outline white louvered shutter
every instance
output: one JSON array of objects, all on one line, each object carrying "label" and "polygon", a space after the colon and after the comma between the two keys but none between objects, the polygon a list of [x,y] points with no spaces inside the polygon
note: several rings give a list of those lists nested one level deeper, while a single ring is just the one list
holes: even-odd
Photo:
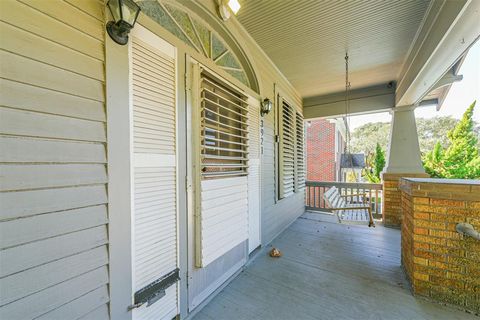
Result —
[{"label": "white louvered shutter", "polygon": [[200,72],[200,97],[198,109],[199,132],[193,132],[198,138],[200,157],[200,171],[198,175],[200,179],[200,207],[196,213],[196,267],[204,267],[223,255],[248,238],[248,196],[247,192],[248,156],[247,118],[248,110],[247,97],[238,90],[230,86],[210,72],[203,69]]},{"label": "white louvered shutter", "polygon": [[295,192],[301,191],[305,189],[305,161],[304,138],[304,125],[303,116],[297,112],[296,115],[296,164],[295,162],[296,168],[296,181]]},{"label": "white louvered shutter", "polygon": [[[134,290],[137,291],[168,274],[177,268],[177,219],[176,196],[176,107],[175,89],[176,83],[175,49],[165,42],[145,29],[137,30],[136,35],[131,40],[131,51],[133,110],[134,224]],[[178,314],[177,285],[175,284],[166,289],[166,295],[149,307],[144,306],[134,310],[134,319],[171,319]]]},{"label": "white louvered shutter", "polygon": [[284,198],[293,194],[295,190],[295,116],[295,112],[292,106],[290,105],[282,99],[281,101],[280,128],[280,159],[279,163],[280,175],[279,173],[280,181],[280,198]]}]

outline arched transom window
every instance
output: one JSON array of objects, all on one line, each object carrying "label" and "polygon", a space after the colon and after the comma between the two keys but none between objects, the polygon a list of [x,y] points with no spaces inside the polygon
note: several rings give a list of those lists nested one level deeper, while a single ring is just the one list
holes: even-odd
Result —
[{"label": "arched transom window", "polygon": [[185,43],[206,57],[212,59],[218,67],[222,69],[247,86],[251,87],[248,77],[239,60],[218,34],[214,32],[204,23],[195,17],[168,2],[153,0],[142,0],[137,2],[144,13]]}]

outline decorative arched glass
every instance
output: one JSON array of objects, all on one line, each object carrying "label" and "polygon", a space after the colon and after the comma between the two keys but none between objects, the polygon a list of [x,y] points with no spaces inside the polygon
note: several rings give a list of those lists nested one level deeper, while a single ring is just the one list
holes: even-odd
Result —
[{"label": "decorative arched glass", "polygon": [[220,37],[220,36],[211,30],[207,25],[188,13],[169,3],[155,0],[142,0],[137,2],[144,13],[185,43],[206,57],[212,59],[218,67],[222,69],[247,86],[251,87],[247,76],[244,69],[238,59],[233,52]]}]

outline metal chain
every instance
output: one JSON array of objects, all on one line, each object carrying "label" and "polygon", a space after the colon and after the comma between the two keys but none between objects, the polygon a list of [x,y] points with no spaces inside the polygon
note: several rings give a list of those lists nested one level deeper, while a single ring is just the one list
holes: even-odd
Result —
[{"label": "metal chain", "polygon": [[346,130],[346,138],[345,155],[349,159],[351,172],[355,175],[353,167],[353,157],[350,151],[350,88],[351,86],[349,80],[349,59],[348,52],[346,52],[345,59],[345,104]]},{"label": "metal chain", "polygon": [[349,115],[350,111],[350,100],[349,96],[350,92],[349,71],[349,60],[348,51],[345,56],[345,71],[346,69],[345,76],[345,116],[347,121],[346,140],[346,149],[347,153],[350,153],[350,119]]}]

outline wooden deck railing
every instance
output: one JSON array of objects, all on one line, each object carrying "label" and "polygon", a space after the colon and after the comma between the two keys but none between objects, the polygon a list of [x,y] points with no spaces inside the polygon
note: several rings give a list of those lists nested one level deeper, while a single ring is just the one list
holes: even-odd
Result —
[{"label": "wooden deck railing", "polygon": [[374,218],[377,219],[381,218],[382,206],[382,184],[364,183],[328,182],[306,181],[306,197],[305,202],[307,210],[328,211],[323,195],[329,188],[334,186],[338,188],[339,192],[343,195],[347,196],[347,200],[351,202],[357,202],[359,203],[364,201],[370,205]]}]

